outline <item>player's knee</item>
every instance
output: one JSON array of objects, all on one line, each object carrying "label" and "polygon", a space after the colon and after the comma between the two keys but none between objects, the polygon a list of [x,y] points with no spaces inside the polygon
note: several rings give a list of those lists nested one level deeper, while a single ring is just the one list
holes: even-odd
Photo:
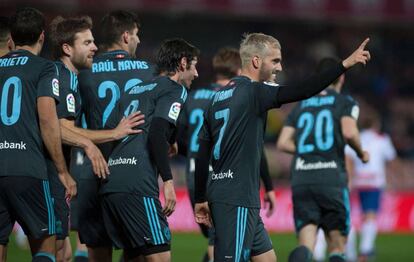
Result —
[{"label": "player's knee", "polygon": [[303,246],[298,246],[300,247],[296,247],[290,254],[288,260],[290,262],[308,262],[312,261],[312,252],[307,247]]},{"label": "player's knee", "polygon": [[50,253],[44,252],[37,252],[32,258],[32,262],[55,262],[56,260],[54,255]]}]

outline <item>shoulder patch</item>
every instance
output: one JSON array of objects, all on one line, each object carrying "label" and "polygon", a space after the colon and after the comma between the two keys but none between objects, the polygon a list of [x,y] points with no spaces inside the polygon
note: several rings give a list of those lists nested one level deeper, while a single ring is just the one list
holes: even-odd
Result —
[{"label": "shoulder patch", "polygon": [[55,96],[59,96],[59,80],[55,78],[53,78],[52,81],[52,89],[53,93]]},{"label": "shoulder patch", "polygon": [[75,113],[75,98],[73,94],[68,94],[66,98],[66,100],[67,108],[68,112]]},{"label": "shoulder patch", "polygon": [[358,120],[359,116],[359,111],[360,113],[359,107],[358,105],[354,105],[352,108],[351,112],[351,116],[356,120]]},{"label": "shoulder patch", "polygon": [[174,120],[175,121],[176,121],[179,115],[181,108],[181,104],[177,102],[174,102],[171,106],[169,112],[168,117]]}]

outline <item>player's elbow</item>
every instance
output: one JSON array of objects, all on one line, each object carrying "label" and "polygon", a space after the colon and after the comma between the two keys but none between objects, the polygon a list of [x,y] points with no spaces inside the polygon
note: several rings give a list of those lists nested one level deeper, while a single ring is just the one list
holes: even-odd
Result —
[{"label": "player's elbow", "polygon": [[353,139],[357,136],[358,132],[358,129],[357,128],[347,127],[342,129],[342,134],[345,140],[348,141],[352,140]]}]

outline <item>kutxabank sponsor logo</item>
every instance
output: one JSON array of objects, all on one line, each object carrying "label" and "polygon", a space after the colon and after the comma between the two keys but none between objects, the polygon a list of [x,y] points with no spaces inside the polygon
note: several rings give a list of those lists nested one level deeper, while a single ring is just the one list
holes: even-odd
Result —
[{"label": "kutxabank sponsor logo", "polygon": [[215,173],[212,174],[212,180],[216,180],[229,179],[233,179],[233,175],[234,173],[229,168],[229,170],[225,172]]},{"label": "kutxabank sponsor logo", "polygon": [[26,150],[26,143],[22,142],[24,141],[16,142],[2,141],[4,142],[0,142],[0,150],[8,149],[21,150]]},{"label": "kutxabank sponsor logo", "polygon": [[320,161],[316,162],[306,163],[304,162],[306,161],[301,158],[297,158],[296,161],[295,166],[295,170],[309,170],[328,169],[336,169],[337,167],[337,163],[334,161],[324,162]]},{"label": "kutxabank sponsor logo", "polygon": [[109,157],[108,166],[123,165],[137,165],[137,159],[134,157],[130,158],[125,158],[121,157],[114,159]]}]

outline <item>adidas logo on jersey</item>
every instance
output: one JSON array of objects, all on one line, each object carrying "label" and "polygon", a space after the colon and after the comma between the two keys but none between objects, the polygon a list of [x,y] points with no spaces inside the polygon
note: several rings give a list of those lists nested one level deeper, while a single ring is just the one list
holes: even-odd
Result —
[{"label": "adidas logo on jersey", "polygon": [[109,158],[108,165],[108,166],[123,165],[137,165],[137,159],[135,157],[129,158],[124,158],[120,157],[116,159]]},{"label": "adidas logo on jersey", "polygon": [[219,180],[228,178],[233,179],[233,175],[234,173],[230,169],[226,172],[214,173],[212,175],[212,180]]},{"label": "adidas logo on jersey", "polygon": [[21,141],[17,143],[5,141],[4,142],[0,142],[0,150],[5,149],[13,149],[22,150],[26,150],[26,143],[25,143],[22,141]]},{"label": "adidas logo on jersey", "polygon": [[305,160],[299,158],[296,160],[295,169],[298,170],[308,170],[327,169],[335,169],[337,168],[337,164],[335,161],[325,162],[317,161],[319,162],[309,163],[305,163]]}]

